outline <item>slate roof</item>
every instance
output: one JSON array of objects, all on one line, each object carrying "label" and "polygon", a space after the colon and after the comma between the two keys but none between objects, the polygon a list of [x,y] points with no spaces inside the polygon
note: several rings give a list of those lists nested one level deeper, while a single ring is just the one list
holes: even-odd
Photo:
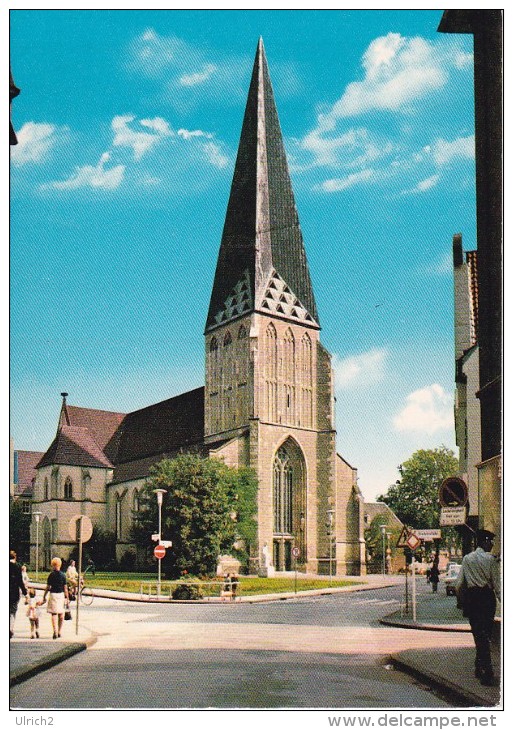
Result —
[{"label": "slate roof", "polygon": [[30,451],[16,450],[15,452],[17,463],[17,480],[14,486],[14,494],[17,496],[23,496],[28,497],[32,496],[33,488],[33,481],[37,475],[36,466],[44,454],[41,452],[34,452]]},{"label": "slate roof", "polygon": [[401,522],[397,516],[385,502],[376,502],[370,503],[364,502],[364,514],[367,519],[365,520],[367,527],[377,515],[384,515],[387,519],[388,524],[396,524],[399,528],[403,526]]},{"label": "slate roof", "polygon": [[71,426],[66,424],[59,427],[56,437],[43,457],[38,464],[39,467],[55,464],[66,464],[75,466],[112,468],[112,464],[95,441],[93,433],[87,427]]},{"label": "slate roof", "polygon": [[310,315],[310,326],[318,327],[318,317],[284,146],[263,44],[260,38],[257,49],[249,91],[212,292],[206,327],[206,331],[223,323],[217,318],[226,308],[240,284],[248,279],[250,299],[243,312],[259,309],[269,280],[274,272],[282,278],[294,296]]},{"label": "slate roof", "polygon": [[171,458],[181,451],[197,451],[209,453],[203,445],[204,423],[204,388],[199,388],[128,414],[77,407],[63,403],[57,435],[45,454],[39,454],[38,467],[54,464],[66,464],[76,466],[110,468],[114,469],[113,481],[118,482],[146,476],[151,465],[166,457]]},{"label": "slate roof", "polygon": [[204,387],[196,389],[129,414],[124,419],[120,427],[118,448],[115,460],[117,465],[159,454],[176,451],[182,448],[187,449],[203,442],[204,432]]}]

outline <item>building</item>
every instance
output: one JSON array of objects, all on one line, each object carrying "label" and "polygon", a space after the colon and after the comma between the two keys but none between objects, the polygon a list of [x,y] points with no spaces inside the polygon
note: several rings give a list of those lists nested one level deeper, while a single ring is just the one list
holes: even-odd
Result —
[{"label": "building", "polygon": [[258,476],[258,553],[252,557],[262,572],[292,570],[292,546],[299,546],[298,566],[303,570],[328,573],[335,565],[338,574],[358,574],[364,569],[363,498],[357,486],[356,470],[336,453],[331,357],[319,340],[320,325],[263,44],[260,39],[256,53],[205,330],[205,386],[129,414],[101,411],[69,405],[64,392],[56,437],[38,464],[34,501],[43,514],[42,536],[45,561],[53,550],[65,557],[73,547],[67,532],[70,518],[80,512],[89,516],[93,523],[116,534],[118,559],[130,548],[131,515],[139,508],[138,496],[152,465],[183,450],[220,458],[230,465],[252,467]]},{"label": "building", "polygon": [[503,23],[502,10],[445,10],[438,31],[448,33],[465,33],[473,35],[474,49],[475,127],[477,244],[478,267],[479,351],[479,396],[481,417],[481,450],[478,468],[479,490],[479,526],[497,533],[496,548],[500,550],[502,515],[502,340],[503,336],[502,293],[502,216],[503,187],[502,182],[503,156],[503,85],[502,74],[503,52]]},{"label": "building", "polygon": [[[457,233],[453,238],[454,298],[455,364],[455,427],[456,443],[459,448],[459,475],[467,485],[469,497],[467,524],[474,530],[479,527],[479,478],[478,465],[481,460],[481,427],[479,391],[479,347],[477,339],[478,323],[478,276],[477,251],[463,252],[462,235]],[[460,533],[467,553],[471,543],[471,532],[463,528]]]}]

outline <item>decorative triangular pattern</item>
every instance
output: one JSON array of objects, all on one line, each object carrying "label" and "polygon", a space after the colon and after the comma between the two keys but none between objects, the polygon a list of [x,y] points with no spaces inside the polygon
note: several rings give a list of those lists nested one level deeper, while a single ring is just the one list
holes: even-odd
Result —
[{"label": "decorative triangular pattern", "polygon": [[222,324],[231,320],[245,313],[250,311],[250,284],[249,271],[245,269],[242,279],[237,282],[224,302],[224,307],[215,316],[215,320],[216,324]]},{"label": "decorative triangular pattern", "polygon": [[273,269],[267,285],[264,296],[260,304],[260,308],[275,314],[302,322],[307,322],[313,324],[317,324],[309,313],[279,274]]}]

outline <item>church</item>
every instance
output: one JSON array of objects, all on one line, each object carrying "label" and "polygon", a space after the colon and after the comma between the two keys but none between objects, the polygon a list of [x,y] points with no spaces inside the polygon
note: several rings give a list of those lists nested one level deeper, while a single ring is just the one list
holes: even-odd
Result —
[{"label": "church", "polygon": [[[254,568],[262,574],[292,570],[297,549],[297,569],[318,574],[357,575],[365,572],[365,545],[363,537],[363,497],[357,485],[356,470],[336,452],[333,378],[330,354],[319,341],[320,324],[263,44],[260,38],[253,69],[205,329],[205,386],[128,414],[98,410],[69,404],[64,392],[55,440],[37,463],[32,509],[41,513],[39,526],[40,564],[47,567],[54,553],[66,558],[74,547],[67,532],[70,518],[79,513],[89,516],[93,524],[115,533],[117,558],[135,549],[130,538],[132,516],[139,508],[139,497],[152,465],[186,451],[224,460],[228,465],[252,467],[258,478],[257,514],[259,551],[252,556]],[[35,563],[35,524],[31,534],[31,562]]]}]

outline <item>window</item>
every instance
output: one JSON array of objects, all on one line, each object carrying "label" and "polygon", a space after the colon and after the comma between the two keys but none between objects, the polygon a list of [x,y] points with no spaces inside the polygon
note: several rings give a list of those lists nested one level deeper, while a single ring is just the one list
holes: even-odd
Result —
[{"label": "window", "polygon": [[72,499],[73,497],[73,487],[71,478],[68,476],[65,481],[64,486],[64,499]]},{"label": "window", "polygon": [[213,337],[210,342],[210,352],[213,352],[217,350],[218,348],[217,338]]},{"label": "window", "polygon": [[116,495],[115,510],[115,534],[117,540],[121,539],[122,523],[122,498],[120,495]]},{"label": "window", "polygon": [[274,461],[273,478],[274,504],[274,529],[275,533],[288,534],[292,533],[293,479],[293,469],[286,449],[282,447],[278,451]]},{"label": "window", "polygon": [[229,331],[228,331],[225,336],[223,342],[223,346],[225,347],[231,344],[232,342],[232,337]]},{"label": "window", "polygon": [[21,500],[21,505],[23,514],[31,514],[31,504],[29,500]]},{"label": "window", "polygon": [[44,484],[44,497],[43,495],[44,500],[48,500],[49,498],[49,484],[48,479],[49,478],[45,477]]},{"label": "window", "polygon": [[51,476],[51,498],[56,500],[59,496],[58,492],[59,480],[59,469],[60,468],[56,467],[52,469]]},{"label": "window", "polygon": [[247,333],[245,328],[244,325],[241,325],[238,332],[238,338],[239,340],[245,338]]},{"label": "window", "polygon": [[138,490],[135,490],[133,494],[133,511],[137,513],[140,509],[140,503],[139,494]]}]

